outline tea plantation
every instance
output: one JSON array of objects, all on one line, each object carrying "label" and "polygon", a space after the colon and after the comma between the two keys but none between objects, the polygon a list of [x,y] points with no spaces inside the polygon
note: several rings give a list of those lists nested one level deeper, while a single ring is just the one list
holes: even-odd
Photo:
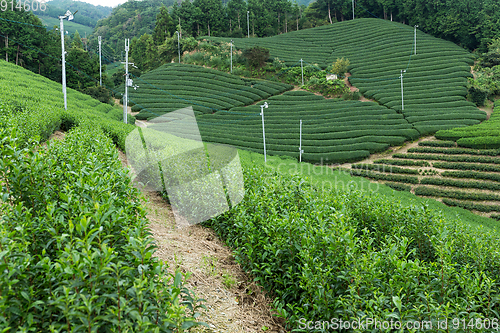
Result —
[{"label": "tea plantation", "polygon": [[497,100],[494,105],[494,109],[490,119],[480,124],[464,128],[458,128],[447,130],[438,131],[435,136],[439,139],[446,140],[452,140],[457,142],[458,146],[465,147],[482,149],[495,148],[500,148],[500,101]]},{"label": "tea plantation", "polygon": [[[438,39],[417,31],[417,55],[414,54],[414,28],[399,23],[376,19],[356,19],[310,29],[296,31],[274,37],[234,39],[234,45],[239,48],[245,48],[256,45],[268,47],[272,58],[277,57],[291,66],[301,59],[324,68],[331,64],[338,58],[346,57],[351,61],[349,81],[358,88],[363,95],[403,114],[406,120],[423,135],[433,133],[438,130],[477,124],[486,118],[486,114],[465,99],[467,78],[472,76],[469,69],[473,62],[471,54],[452,43]],[[406,70],[403,80],[404,90],[404,109],[402,111],[400,70]],[[211,38],[211,40],[229,42],[228,38]]]},{"label": "tea plantation", "polygon": [[[303,160],[316,162],[345,161],[357,160],[368,157],[372,153],[386,150],[389,146],[400,145],[405,141],[417,138],[418,132],[393,110],[380,106],[375,103],[366,103],[355,101],[331,100],[303,91],[291,91],[267,99],[269,106],[265,111],[266,148],[268,153],[276,155],[286,155],[298,158],[300,138],[300,120],[303,120],[302,136]],[[229,112],[219,112],[197,116],[197,122],[203,139],[210,142],[221,143],[263,153],[262,123],[259,106],[265,102],[263,101],[256,105],[232,108]],[[177,127],[178,134],[188,135],[190,128]]]},{"label": "tea plantation", "polygon": [[[200,305],[190,290],[184,288],[185,274],[172,270],[153,256],[156,247],[149,232],[145,208],[140,204],[140,192],[132,186],[130,175],[121,165],[116,147],[124,147],[125,137],[135,127],[118,122],[116,109],[68,88],[68,111],[63,110],[61,85],[16,66],[0,60],[0,85],[2,92],[0,103],[0,311],[0,332],[176,332],[196,325],[195,313]],[[37,144],[47,139],[57,129],[68,131],[64,140],[51,142],[45,148]]]},{"label": "tea plantation", "polygon": [[140,86],[137,90],[130,89],[130,100],[134,105],[131,111],[142,111],[136,115],[137,119],[145,119],[154,118],[181,108],[192,106],[196,114],[211,113],[222,110],[228,110],[234,107],[248,105],[265,98],[292,88],[291,85],[260,80],[245,79],[199,66],[179,64],[166,64],[136,79],[134,83]]}]

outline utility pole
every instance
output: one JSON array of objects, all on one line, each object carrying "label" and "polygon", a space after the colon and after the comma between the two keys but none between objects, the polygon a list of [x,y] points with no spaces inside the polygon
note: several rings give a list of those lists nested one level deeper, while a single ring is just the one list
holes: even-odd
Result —
[{"label": "utility pole", "polygon": [[352,7],[353,21],[355,17],[354,12],[354,0],[352,0]]},{"label": "utility pole", "polygon": [[125,39],[125,72],[126,70],[125,77],[125,92],[123,98],[123,121],[126,125],[127,123],[127,118],[128,98],[128,85],[129,81],[128,66],[128,58],[129,46],[130,42],[129,39]]},{"label": "utility pole", "polygon": [[266,108],[268,108],[268,103],[266,102],[262,105],[260,105],[261,109],[261,113],[260,114],[262,118],[262,122],[263,136],[263,142],[264,152],[265,162],[267,162],[266,151],[265,135],[264,120],[264,113],[263,109]]},{"label": "utility pole", "polygon": [[400,75],[401,81],[401,87],[402,103],[402,110],[404,110],[404,102],[403,87],[403,73],[407,72],[405,71],[407,70],[401,70],[401,77]]},{"label": "utility pole", "polygon": [[100,86],[102,86],[102,68],[101,51],[101,36],[98,36],[99,53],[99,66],[100,82]]},{"label": "utility pole", "polygon": [[233,41],[231,38],[230,50],[230,54],[231,52],[230,57],[231,60],[230,71],[232,75],[232,66],[233,68],[232,63],[232,53]]},{"label": "utility pole", "polygon": [[300,59],[301,65],[302,80],[302,86],[304,86],[304,82],[303,71],[303,59]]},{"label": "utility pole", "polygon": [[300,133],[299,150],[299,162],[301,162],[302,153],[303,155],[304,151],[302,149],[302,118],[300,121]]},{"label": "utility pole", "polygon": [[68,18],[68,21],[72,20],[74,15],[77,11],[73,14],[68,10],[63,16],[57,16],[60,20],[61,41],[62,49],[62,87],[64,99],[64,107],[66,111],[67,109],[67,103],[66,84],[66,80],[65,59],[65,51],[64,38],[64,34],[63,19]]},{"label": "utility pole", "polygon": [[247,11],[247,35],[249,39],[249,11]]},{"label": "utility pole", "polygon": [[176,31],[176,32],[178,36],[178,51],[179,59],[179,63],[181,62],[180,57],[180,42],[179,31]]},{"label": "utility pole", "polygon": [[416,56],[417,52],[416,49],[417,51],[416,36],[416,29],[420,26],[416,25],[413,27],[415,27],[414,40],[414,53]]}]

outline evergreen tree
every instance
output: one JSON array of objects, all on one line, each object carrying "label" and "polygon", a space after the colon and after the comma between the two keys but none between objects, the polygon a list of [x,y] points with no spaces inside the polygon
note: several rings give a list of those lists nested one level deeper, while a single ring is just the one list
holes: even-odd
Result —
[{"label": "evergreen tree", "polygon": [[156,17],[156,22],[154,31],[153,35],[153,39],[157,46],[163,43],[167,37],[172,36],[175,30],[175,25],[171,17],[168,12],[167,8],[163,4],[160,11]]}]

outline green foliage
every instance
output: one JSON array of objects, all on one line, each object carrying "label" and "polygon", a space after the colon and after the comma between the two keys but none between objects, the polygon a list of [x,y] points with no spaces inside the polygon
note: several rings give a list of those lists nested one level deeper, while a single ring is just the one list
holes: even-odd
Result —
[{"label": "green foliage", "polygon": [[249,66],[253,67],[254,68],[261,68],[269,59],[269,50],[263,47],[256,46],[251,48],[250,48],[243,50],[243,51],[242,55],[246,58],[247,58]]},{"label": "green foliage", "polygon": [[[235,257],[245,270],[251,271],[257,281],[275,296],[274,306],[290,328],[300,329],[300,318],[313,321],[335,318],[348,320],[362,313],[368,317],[383,321],[389,314],[395,314],[404,321],[453,317],[467,318],[467,310],[473,302],[475,306],[474,317],[487,317],[495,314],[498,304],[486,301],[497,296],[498,283],[494,277],[498,275],[498,238],[496,234],[466,228],[462,223],[447,222],[440,216],[430,212],[426,206],[405,207],[391,199],[386,199],[373,195],[367,196],[355,191],[321,192],[310,186],[306,180],[297,176],[292,177],[277,173],[267,168],[245,169],[246,197],[238,206],[217,218],[207,222],[235,251]],[[480,279],[489,282],[483,287],[473,287]],[[399,294],[397,290],[404,290],[404,294]],[[481,303],[475,299],[485,299]]]},{"label": "green foliage", "polygon": [[334,74],[335,74],[339,77],[344,77],[346,72],[348,71],[348,66],[349,68],[350,63],[349,59],[342,57],[341,59],[337,58],[335,62],[332,65],[330,71]]},{"label": "green foliage", "polygon": [[412,186],[410,185],[405,185],[397,183],[385,182],[384,184],[395,190],[400,191],[405,191],[410,192],[412,188]]},{"label": "green foliage", "polygon": [[114,105],[114,103],[113,99],[109,90],[102,86],[93,86],[95,87],[91,87],[87,88],[83,91],[84,93],[101,102],[101,103],[105,103],[109,104]]},{"label": "green foliage", "polygon": [[2,178],[2,222],[0,226],[3,268],[0,274],[2,321],[0,326],[3,330],[11,328],[41,331],[62,331],[83,332],[92,331],[113,332],[117,329],[150,332],[169,332],[196,325],[195,313],[200,306],[197,299],[183,285],[181,272],[169,273],[166,266],[153,255],[155,246],[147,228],[146,212],[140,204],[138,191],[131,185],[131,180],[122,166],[111,140],[90,124],[70,130],[64,140],[49,144],[48,149],[19,149],[14,135],[2,130],[0,177]]},{"label": "green foliage", "polygon": [[444,178],[426,178],[421,179],[420,184],[424,184],[455,187],[464,188],[485,189],[489,190],[496,191],[500,190],[500,184],[486,182],[474,181],[469,181],[455,180]]},{"label": "green foliage", "polygon": [[377,164],[354,164],[350,167],[353,169],[362,169],[380,172],[392,173],[407,174],[419,174],[418,170],[416,169],[404,168],[395,167],[391,165]]},{"label": "green foliage", "polygon": [[[13,127],[18,128],[18,142],[20,146],[26,145],[30,139],[40,142],[44,141],[57,129],[67,130],[90,120],[94,127],[102,130],[120,149],[125,150],[125,137],[135,127],[122,123],[122,113],[119,109],[108,104],[103,104],[89,96],[68,88],[67,94],[68,110],[64,111],[61,85],[26,70],[0,60],[0,72],[6,77],[0,76],[0,84],[5,88],[3,98],[0,107],[0,127]],[[130,117],[130,121],[134,121],[134,117]]]},{"label": "green foliage", "polygon": [[[320,69],[328,68],[335,60],[342,57],[349,59],[350,63],[348,70],[351,74],[348,81],[359,89],[359,93],[403,114],[407,120],[422,135],[432,134],[439,130],[478,124],[486,118],[486,113],[478,109],[473,103],[466,100],[467,90],[467,78],[472,76],[470,66],[473,62],[472,57],[468,52],[457,46],[422,33],[418,33],[418,59],[412,56],[414,31],[405,25],[385,20],[361,18],[354,20],[330,24],[319,27],[266,38],[248,38],[234,39],[235,46],[241,50],[256,46],[269,48],[271,58],[279,58],[288,66],[296,66],[280,76],[287,78],[291,76],[296,84],[301,84],[300,59],[304,60],[304,84],[307,80],[306,68],[314,64]],[[401,69],[408,69],[404,76],[405,103],[402,111],[400,73]],[[230,42],[228,38],[213,37],[209,40]],[[366,31],[375,31],[368,35]]]},{"label": "green foliage", "polygon": [[477,155],[496,156],[500,156],[500,149],[480,150],[475,149],[459,148],[445,148],[423,147],[415,147],[408,150],[409,153],[427,153],[450,154],[464,154]]},{"label": "green foliage", "polygon": [[404,160],[390,159],[378,159],[374,161],[374,163],[379,164],[399,165],[402,166],[430,166],[429,162],[423,161]]},{"label": "green foliage", "polygon": [[495,174],[479,172],[469,171],[446,171],[441,174],[444,177],[465,178],[477,179],[488,180],[499,182],[500,182],[500,174]]},{"label": "green foliage", "polygon": [[422,141],[417,145],[421,146],[436,147],[455,147],[456,145],[457,144],[453,141]]},{"label": "green foliage", "polygon": [[469,210],[474,210],[482,212],[490,212],[494,211],[496,212],[500,212],[500,205],[496,206],[492,205],[486,205],[474,203],[467,202],[463,202],[444,198],[442,202],[450,206],[454,206],[463,208]]},{"label": "green foliage", "polygon": [[441,155],[419,154],[405,154],[397,153],[392,155],[395,158],[409,159],[426,160],[440,160],[452,162],[460,162],[481,163],[487,163],[500,164],[500,159],[492,157],[480,156],[451,156]]},{"label": "green foliage", "polygon": [[[473,163],[475,164],[470,163],[436,162],[432,162],[433,166],[437,168],[445,169],[466,170],[486,171],[495,172],[500,172],[500,165],[493,165],[478,163]],[[500,160],[496,159],[497,164],[500,164]]]},{"label": "green foliage", "polygon": [[385,180],[394,182],[398,182],[414,184],[420,183],[418,177],[401,175],[382,173],[377,173],[364,170],[360,169],[355,169],[350,171],[351,175],[358,176],[366,177],[371,179],[380,180]]},{"label": "green foliage", "polygon": [[442,189],[426,186],[420,186],[415,188],[415,195],[424,196],[444,197],[463,200],[488,201],[500,201],[500,195],[494,194],[477,192],[465,191],[457,191]]}]

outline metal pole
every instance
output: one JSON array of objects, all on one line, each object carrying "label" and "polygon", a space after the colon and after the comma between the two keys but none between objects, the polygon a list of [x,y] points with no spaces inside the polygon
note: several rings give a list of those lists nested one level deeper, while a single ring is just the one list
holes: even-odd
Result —
[{"label": "metal pole", "polygon": [[263,142],[264,152],[265,162],[267,162],[266,149],[265,136],[264,119],[264,113],[263,108],[265,107],[265,103],[264,105],[260,105],[261,109],[261,113],[260,114],[262,118],[262,122],[263,136]]},{"label": "metal pole", "polygon": [[128,82],[129,78],[128,69],[128,62],[129,42],[130,44],[129,39],[125,39],[125,72],[126,70],[125,79],[125,92],[123,98],[123,120],[126,125],[127,122],[127,118],[128,98]]},{"label": "metal pole", "polygon": [[354,0],[352,0],[352,7],[353,19],[353,21],[355,17],[354,12]]},{"label": "metal pole", "polygon": [[230,56],[231,60],[230,71],[232,75],[232,54],[233,40],[231,40],[230,51],[231,55]]},{"label": "metal pole", "polygon": [[416,29],[418,26],[419,25],[415,25],[414,41],[414,51],[415,49],[414,53],[416,56],[416,54],[417,50],[416,52],[417,47],[416,40]]},{"label": "metal pole", "polygon": [[64,98],[64,107],[66,111],[67,109],[67,103],[66,84],[66,80],[65,59],[65,52],[64,37],[63,18],[65,17],[59,17],[60,21],[61,40],[62,50],[62,86]]},{"label": "metal pole", "polygon": [[180,46],[179,33],[180,32],[176,31],[178,36],[178,49],[179,59],[179,63],[181,62],[180,57]]},{"label": "metal pole", "polygon": [[249,11],[247,11],[247,33],[249,39]]},{"label": "metal pole", "polygon": [[302,152],[303,154],[302,145],[302,120],[300,120],[300,133],[299,150],[299,162],[301,162]]},{"label": "metal pole", "polygon": [[100,81],[100,86],[102,86],[102,68],[101,51],[101,36],[98,36],[99,52],[99,65]]},{"label": "metal pole", "polygon": [[302,80],[302,86],[304,86],[304,82],[303,71],[303,61],[304,60],[300,59],[301,65]]},{"label": "metal pole", "polygon": [[404,110],[404,102],[403,87],[403,73],[407,72],[405,71],[407,70],[401,70],[401,77],[400,75],[401,81],[401,87],[402,103],[402,110]]}]

